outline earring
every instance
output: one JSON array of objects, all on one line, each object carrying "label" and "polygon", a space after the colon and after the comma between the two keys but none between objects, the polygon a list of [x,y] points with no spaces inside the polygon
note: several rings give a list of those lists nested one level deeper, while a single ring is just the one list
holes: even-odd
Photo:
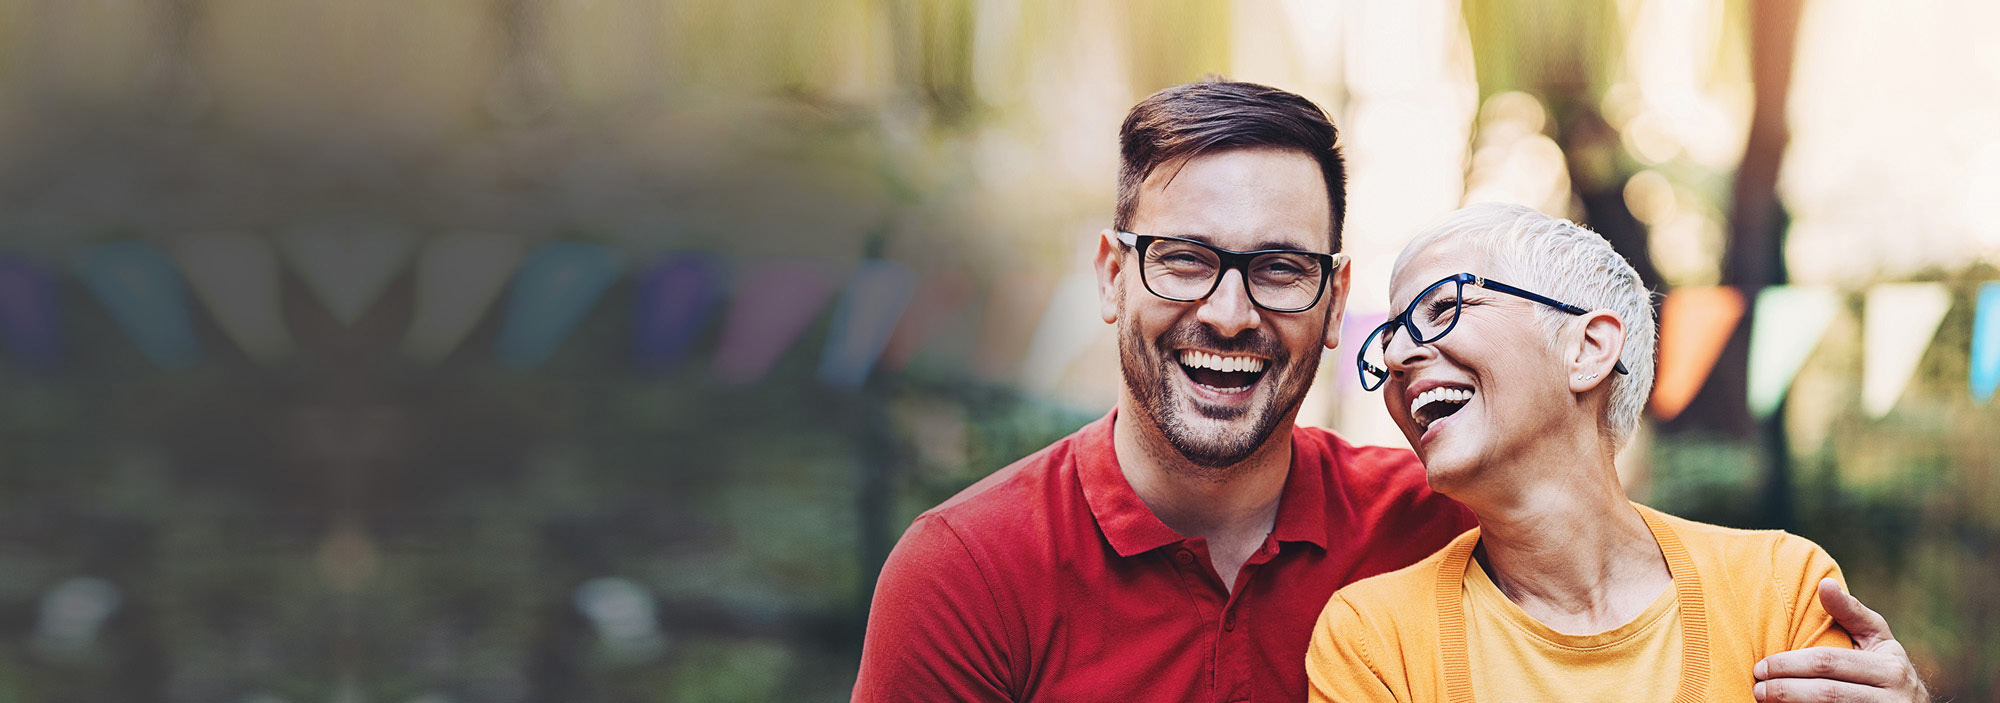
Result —
[{"label": "earring", "polygon": [[1598,374],[1591,374],[1586,376],[1579,376],[1577,380],[1584,381],[1592,380],[1598,377]]}]

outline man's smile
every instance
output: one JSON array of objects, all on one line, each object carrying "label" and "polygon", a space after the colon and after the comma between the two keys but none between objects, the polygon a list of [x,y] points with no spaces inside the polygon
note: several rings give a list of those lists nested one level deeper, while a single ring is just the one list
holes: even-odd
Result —
[{"label": "man's smile", "polygon": [[1223,393],[1240,393],[1248,390],[1262,378],[1269,362],[1261,357],[1242,355],[1226,355],[1189,349],[1180,351],[1178,357],[1179,365],[1191,381],[1212,390]]}]

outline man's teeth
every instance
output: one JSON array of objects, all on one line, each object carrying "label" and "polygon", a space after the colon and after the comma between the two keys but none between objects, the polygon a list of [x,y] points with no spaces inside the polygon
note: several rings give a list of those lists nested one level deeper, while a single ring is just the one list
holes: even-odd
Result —
[{"label": "man's teeth", "polygon": [[1431,403],[1438,402],[1463,403],[1469,401],[1473,394],[1472,390],[1465,388],[1451,388],[1439,387],[1425,391],[1411,401],[1410,410],[1412,417],[1416,417],[1420,410]]},{"label": "man's teeth", "polygon": [[1253,357],[1227,357],[1194,350],[1186,350],[1181,353],[1180,363],[1193,368],[1202,368],[1225,372],[1246,372],[1253,373],[1262,371],[1265,367],[1265,360]]}]

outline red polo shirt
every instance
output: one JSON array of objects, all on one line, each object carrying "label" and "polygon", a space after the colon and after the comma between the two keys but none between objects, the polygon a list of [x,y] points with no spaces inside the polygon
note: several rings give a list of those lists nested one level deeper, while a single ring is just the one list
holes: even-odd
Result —
[{"label": "red polo shirt", "polygon": [[1408,450],[1352,446],[1326,430],[1302,427],[1293,431],[1293,459],[1271,535],[1243,567],[1232,595],[1211,567],[1205,539],[1182,537],[1155,517],[1124,479],[1112,450],[1114,413],[982,480],[916,519],[888,558],[874,594],[854,701],[1264,701],[1292,703],[1305,699],[1304,659],[1314,621],[1336,588],[1417,562],[1475,523],[1468,510],[1428,489],[1421,466]]}]

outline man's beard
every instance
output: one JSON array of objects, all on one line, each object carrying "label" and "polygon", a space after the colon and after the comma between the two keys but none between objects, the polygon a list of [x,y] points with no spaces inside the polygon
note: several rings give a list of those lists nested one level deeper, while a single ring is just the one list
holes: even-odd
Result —
[{"label": "man's beard", "polygon": [[[1316,358],[1295,363],[1288,352],[1264,330],[1252,330],[1234,339],[1221,337],[1205,324],[1190,319],[1152,342],[1153,355],[1146,354],[1147,343],[1139,337],[1136,325],[1123,325],[1119,345],[1123,377],[1146,421],[1151,422],[1200,477],[1218,481],[1228,479],[1232,469],[1260,449],[1292,410],[1297,408],[1317,372]],[[1263,400],[1248,407],[1209,407],[1186,395],[1179,384],[1184,372],[1179,366],[1176,349],[1193,347],[1223,354],[1257,355],[1270,360],[1258,384],[1271,386],[1254,390]],[[1197,427],[1178,411],[1183,406],[1191,407],[1204,418],[1228,422],[1252,415],[1253,425],[1245,431]]]}]

